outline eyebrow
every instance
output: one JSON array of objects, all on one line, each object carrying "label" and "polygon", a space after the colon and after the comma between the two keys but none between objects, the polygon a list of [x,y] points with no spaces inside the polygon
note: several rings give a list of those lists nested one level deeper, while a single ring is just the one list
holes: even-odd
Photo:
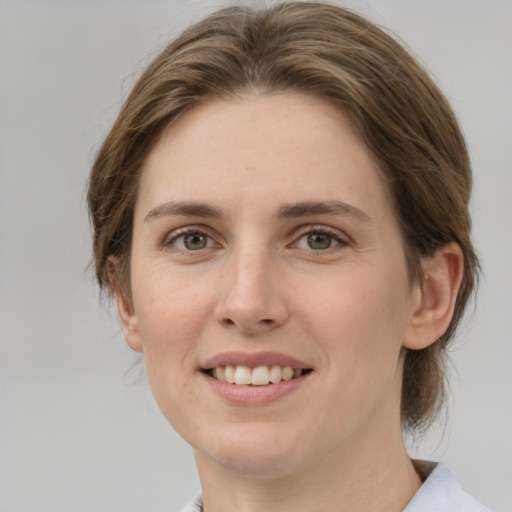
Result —
[{"label": "eyebrow", "polygon": [[143,221],[149,221],[168,216],[177,216],[211,218],[215,218],[217,219],[221,217],[221,210],[208,204],[202,203],[184,201],[182,202],[169,202],[159,205],[148,212]]},{"label": "eyebrow", "polygon": [[280,208],[278,216],[280,218],[295,218],[316,215],[333,214],[356,218],[354,219],[365,222],[371,222],[371,217],[362,210],[350,204],[340,201],[322,201],[318,202],[314,201],[302,202],[284,205]]},{"label": "eyebrow", "polygon": [[[340,201],[307,201],[305,202],[285,204],[279,209],[278,218],[297,218],[309,216],[332,214],[352,217],[360,221],[367,222],[371,222],[370,216],[360,209],[350,204]],[[180,202],[175,202],[171,201],[157,206],[148,212],[143,221],[151,221],[162,217],[171,216],[178,216],[208,218],[213,218],[218,219],[222,217],[222,211],[218,208],[205,203],[184,201]]]}]

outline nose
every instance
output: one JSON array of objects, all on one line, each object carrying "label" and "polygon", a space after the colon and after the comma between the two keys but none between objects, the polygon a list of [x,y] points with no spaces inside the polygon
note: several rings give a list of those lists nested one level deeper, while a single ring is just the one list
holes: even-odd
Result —
[{"label": "nose", "polygon": [[283,289],[283,282],[270,255],[262,248],[261,250],[244,251],[234,255],[226,261],[220,280],[220,289],[215,311],[216,320],[224,326],[238,329],[241,333],[249,335],[258,335],[272,330],[284,324],[288,318],[289,312],[286,301],[282,293]]}]

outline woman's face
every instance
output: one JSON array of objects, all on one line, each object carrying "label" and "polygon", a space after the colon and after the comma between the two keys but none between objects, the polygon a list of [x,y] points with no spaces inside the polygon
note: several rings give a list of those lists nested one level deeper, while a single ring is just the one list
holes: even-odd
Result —
[{"label": "woman's face", "polygon": [[149,380],[155,397],[166,418],[195,449],[198,461],[253,474],[285,474],[312,466],[320,460],[374,450],[399,427],[402,345],[409,329],[417,295],[409,284],[400,230],[392,210],[386,185],[370,152],[342,114],[322,99],[290,93],[270,96],[252,95],[228,101],[220,100],[194,108],[167,130],[149,157],[143,170],[135,211],[131,265],[132,303],[120,300],[120,313],[130,346],[144,352]]}]

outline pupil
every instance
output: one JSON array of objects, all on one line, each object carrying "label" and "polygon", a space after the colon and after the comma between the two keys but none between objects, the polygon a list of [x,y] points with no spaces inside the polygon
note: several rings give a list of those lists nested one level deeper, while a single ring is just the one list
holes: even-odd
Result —
[{"label": "pupil", "polygon": [[320,250],[328,249],[331,245],[331,237],[328,235],[319,233],[308,235],[308,244],[310,248]]},{"label": "pupil", "polygon": [[206,236],[196,233],[194,234],[186,235],[184,238],[184,244],[187,249],[192,250],[197,250],[205,248],[207,243]]}]

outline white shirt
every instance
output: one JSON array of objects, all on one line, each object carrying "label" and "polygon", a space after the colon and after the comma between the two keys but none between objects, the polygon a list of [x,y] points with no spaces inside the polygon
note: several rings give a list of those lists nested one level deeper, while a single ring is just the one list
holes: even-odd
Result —
[{"label": "white shirt", "polygon": [[464,491],[461,485],[449,471],[444,464],[438,463],[403,512],[491,512],[489,509],[477,501],[470,495]]},{"label": "white shirt", "polygon": [[[460,484],[442,463],[438,463],[435,467],[425,481],[403,512],[492,512],[488,508],[475,500],[472,496],[465,492]],[[185,507],[180,512],[203,512],[202,505],[202,495],[200,494]]]}]

